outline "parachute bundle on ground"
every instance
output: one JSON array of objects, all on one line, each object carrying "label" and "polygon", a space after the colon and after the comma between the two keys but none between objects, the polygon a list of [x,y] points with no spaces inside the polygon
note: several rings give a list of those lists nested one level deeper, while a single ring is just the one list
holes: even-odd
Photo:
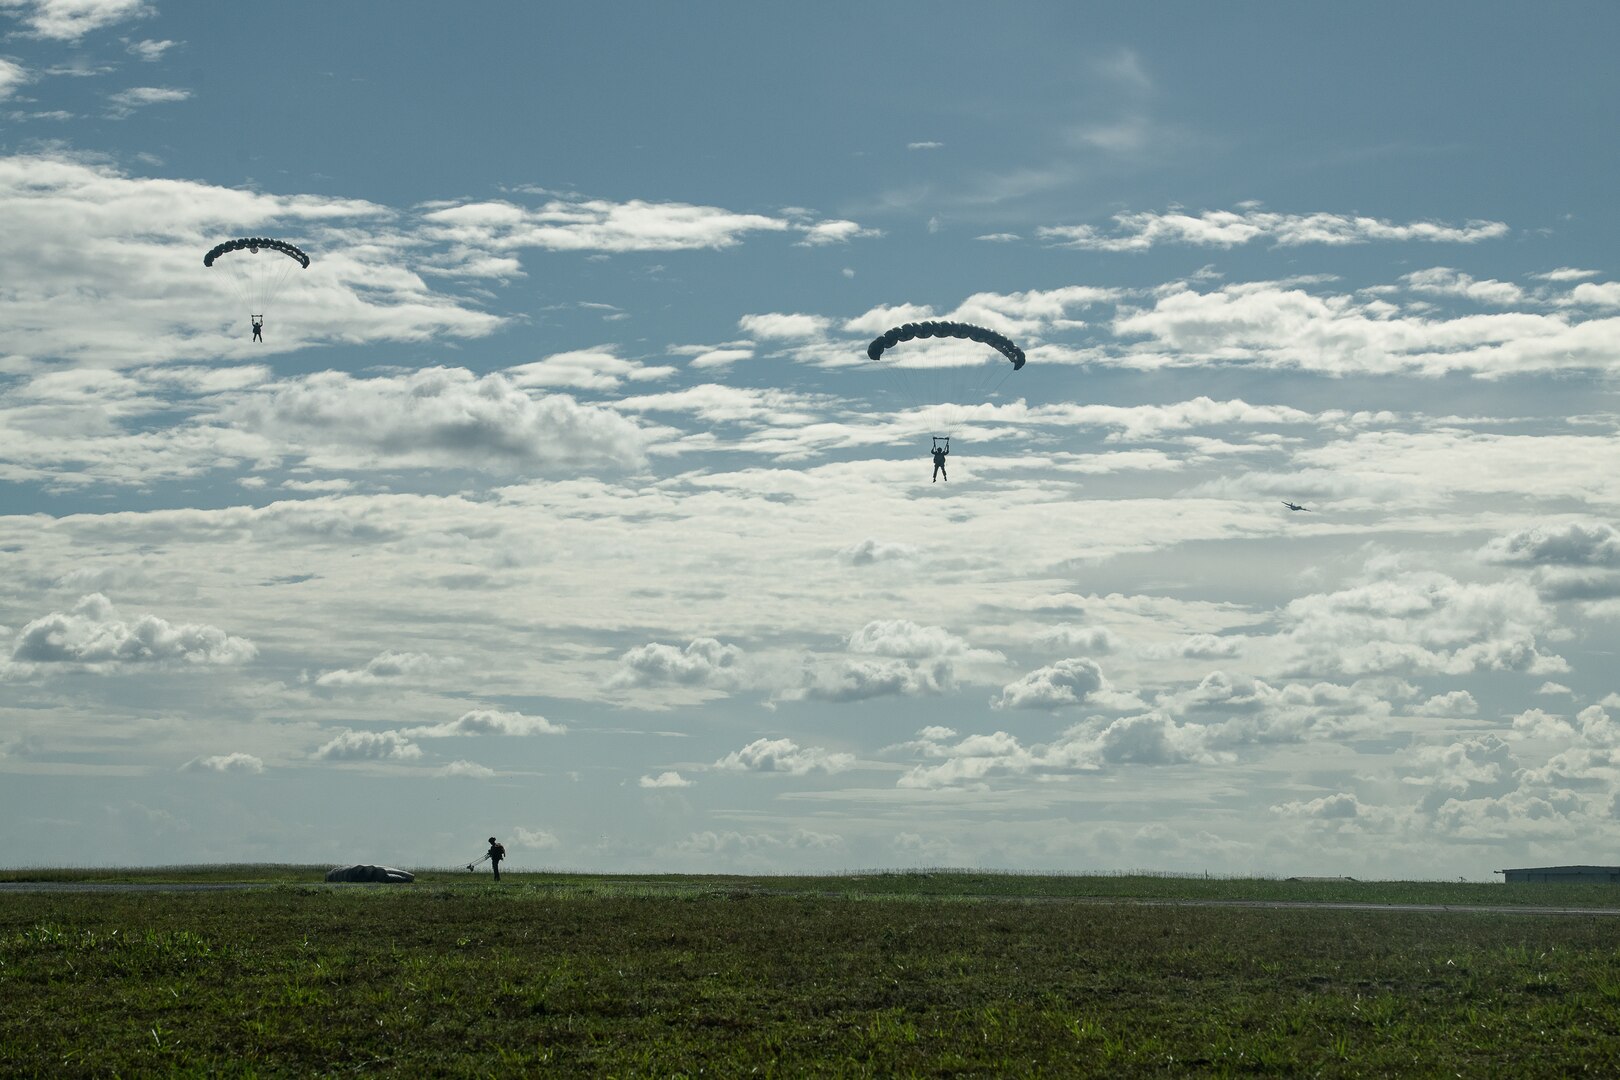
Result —
[{"label": "parachute bundle on ground", "polygon": [[[1009,377],[1023,368],[1026,360],[1023,350],[1005,336],[987,328],[961,322],[929,321],[905,324],[886,331],[867,346],[867,356],[876,371],[884,376],[887,398],[915,419],[918,429],[944,436],[970,416],[974,408],[994,400]],[[898,350],[896,346],[921,339],[957,339],[942,347],[936,345]]]},{"label": "parachute bundle on ground", "polygon": [[288,242],[268,237],[249,237],[227,240],[215,246],[204,255],[203,264],[217,273],[227,282],[240,305],[245,308],[244,315],[262,317],[273,307],[277,297],[298,270],[307,269],[311,260],[305,252]]}]

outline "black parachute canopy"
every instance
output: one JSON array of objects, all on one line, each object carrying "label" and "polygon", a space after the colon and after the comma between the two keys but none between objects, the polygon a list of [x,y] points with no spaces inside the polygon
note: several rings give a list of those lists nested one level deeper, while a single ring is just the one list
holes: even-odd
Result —
[{"label": "black parachute canopy", "polygon": [[942,321],[929,321],[917,323],[910,323],[891,329],[871,342],[866,353],[872,361],[879,360],[883,352],[901,342],[918,338],[953,337],[987,344],[994,348],[1011,362],[1015,371],[1021,369],[1026,361],[1024,351],[1003,335],[983,327],[965,323]]},{"label": "black parachute canopy", "polygon": [[309,256],[297,247],[287,242],[271,238],[257,237],[250,237],[224,241],[207,252],[203,260],[204,267],[211,267],[217,258],[229,252],[245,250],[255,253],[262,249],[279,252],[288,256],[300,263],[303,268],[307,269],[311,261]]}]

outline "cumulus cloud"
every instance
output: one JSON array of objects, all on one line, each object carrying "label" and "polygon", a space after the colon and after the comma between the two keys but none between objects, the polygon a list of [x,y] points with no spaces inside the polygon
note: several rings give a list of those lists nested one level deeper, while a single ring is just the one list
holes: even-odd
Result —
[{"label": "cumulus cloud", "polygon": [[242,752],[234,752],[229,754],[195,758],[187,762],[181,767],[183,771],[193,771],[258,774],[264,771],[264,762],[256,756]]},{"label": "cumulus cloud", "polygon": [[999,698],[992,700],[992,707],[998,709],[1016,708],[1049,709],[1082,704],[1092,693],[1104,688],[1106,681],[1098,664],[1089,658],[1078,657],[1061,660],[1056,663],[1030,672],[1003,688]]},{"label": "cumulus cloud", "polygon": [[145,39],[126,43],[126,47],[129,54],[144,62],[154,62],[159,60],[179,43],[172,40]]},{"label": "cumulus cloud", "polygon": [[639,786],[644,789],[662,789],[683,788],[692,786],[692,781],[682,777],[677,771],[667,770],[655,776],[651,775],[644,775],[639,780]]},{"label": "cumulus cloud", "polygon": [[774,313],[744,315],[739,320],[739,326],[744,332],[757,339],[785,339],[792,340],[822,337],[830,325],[830,319],[815,314]]},{"label": "cumulus cloud", "polygon": [[28,72],[21,65],[0,57],[0,101],[4,101],[14,93],[16,89],[27,82],[29,78]]},{"label": "cumulus cloud", "polygon": [[498,775],[495,770],[477,763],[463,759],[457,759],[435,770],[434,775],[442,777],[460,777],[478,779],[485,779]]},{"label": "cumulus cloud", "polygon": [[1221,758],[1208,747],[1207,733],[1201,726],[1184,724],[1162,713],[1152,712],[1105,721],[1095,717],[1067,729],[1049,743],[1025,745],[1013,734],[1001,730],[988,735],[969,735],[950,745],[947,734],[919,733],[919,745],[926,757],[943,759],[937,764],[917,764],[901,776],[896,785],[902,788],[984,787],[994,778],[1091,772],[1128,765],[1149,766],[1210,762]]},{"label": "cumulus cloud", "polygon": [[136,109],[156,104],[173,103],[188,100],[191,96],[190,91],[182,89],[157,87],[137,87],[115,93],[109,96],[110,115],[117,117],[127,116]]},{"label": "cumulus cloud", "polygon": [[1112,252],[1143,251],[1163,243],[1228,248],[1266,239],[1281,247],[1311,244],[1342,245],[1382,241],[1474,242],[1506,236],[1509,227],[1501,222],[1471,221],[1461,226],[1432,222],[1394,223],[1379,219],[1330,213],[1290,214],[1253,209],[1241,211],[1206,211],[1195,215],[1180,210],[1114,214],[1115,228],[1106,232],[1089,225],[1041,227],[1036,235],[1059,246]]},{"label": "cumulus cloud", "polygon": [[416,726],[404,729],[402,733],[413,738],[437,738],[486,735],[525,736],[544,734],[561,734],[567,731],[566,726],[554,723],[541,716],[527,716],[520,713],[481,709],[466,712],[455,720],[433,725]]},{"label": "cumulus cloud", "polygon": [[717,760],[713,766],[721,770],[745,772],[781,772],[799,776],[815,771],[834,773],[851,768],[855,760],[853,755],[817,747],[802,747],[788,738],[774,739],[760,738]]},{"label": "cumulus cloud", "polygon": [[809,699],[837,703],[846,703],[893,695],[916,696],[942,694],[955,686],[954,667],[949,659],[939,658],[927,660],[886,659],[882,660],[842,659],[830,662],[811,662],[804,668],[800,686],[781,692],[783,700]]},{"label": "cumulus cloud", "polygon": [[517,842],[525,848],[542,849],[549,849],[559,847],[561,841],[551,832],[544,829],[530,829],[520,826],[514,830]]},{"label": "cumulus cloud", "polygon": [[611,684],[618,687],[640,687],[668,685],[733,687],[736,683],[742,652],[737,646],[725,644],[713,638],[697,638],[683,648],[656,642],[630,649],[620,659],[620,667]]},{"label": "cumulus cloud", "polygon": [[1313,282],[1243,282],[1205,291],[1184,285],[1159,291],[1149,308],[1119,308],[1111,327],[1122,339],[1146,338],[1121,353],[1116,362],[1145,367],[1242,364],[1277,369],[1297,369],[1342,375],[1404,372],[1431,377],[1455,371],[1492,379],[1523,372],[1602,368],[1612,354],[1617,322],[1613,317],[1588,317],[1570,311],[1534,312],[1516,310],[1455,315],[1404,311],[1377,297],[1311,292]]},{"label": "cumulus cloud", "polygon": [[873,537],[868,537],[838,550],[838,558],[850,566],[866,566],[881,562],[908,560],[915,558],[919,552],[916,547],[904,543],[883,541]]},{"label": "cumulus cloud", "polygon": [[[335,370],[286,380],[245,395],[219,412],[220,419],[266,438],[318,468],[459,468],[501,473],[554,469],[630,468],[641,464],[651,434],[613,410],[583,404],[566,394],[531,395],[502,373],[479,376],[461,368],[429,368],[402,374],[360,379]],[[532,366],[518,377],[535,378]]]},{"label": "cumulus cloud", "polygon": [[325,688],[345,688],[374,686],[388,681],[426,674],[440,669],[444,663],[427,654],[389,650],[375,656],[360,668],[331,670],[323,673],[314,680],[316,685]]},{"label": "cumulus cloud", "polygon": [[882,230],[862,226],[856,222],[848,220],[826,220],[803,227],[804,238],[797,243],[801,246],[823,246],[839,243],[846,243],[853,239],[883,236]]},{"label": "cumulus cloud", "polygon": [[[7,259],[0,261],[0,357],[88,360],[103,368],[248,358],[251,349],[287,351],[317,341],[427,340],[442,334],[471,338],[490,333],[506,320],[478,309],[481,304],[430,289],[416,269],[431,257],[435,246],[415,229],[410,214],[361,200],[307,195],[281,195],[183,180],[130,175],[104,163],[58,153],[0,156],[0,219],[6,222]],[[228,272],[200,274],[198,254],[222,238],[246,232],[296,237],[316,258],[281,294],[288,318],[270,322],[265,343],[250,343]],[[192,298],[186,305],[172,302],[178,294]]]},{"label": "cumulus cloud", "polygon": [[502,373],[514,387],[522,389],[542,388],[549,389],[558,388],[600,391],[617,390],[623,383],[661,380],[673,375],[677,369],[666,365],[646,365],[639,362],[618,357],[610,346],[593,349],[576,350],[553,354],[538,361],[509,368]]},{"label": "cumulus cloud", "polygon": [[968,643],[938,626],[922,626],[906,619],[871,621],[849,636],[848,645],[851,652],[912,659],[925,659],[943,656],[961,655],[969,651]]},{"label": "cumulus cloud", "polygon": [[1464,690],[1455,690],[1432,696],[1412,709],[1414,715],[1436,717],[1461,717],[1477,715],[1478,705],[1472,694]]},{"label": "cumulus cloud", "polygon": [[349,730],[341,733],[320,747],[314,754],[317,759],[335,761],[409,761],[422,758],[422,750],[399,731],[370,732]]},{"label": "cumulus cloud", "polygon": [[1555,625],[1555,616],[1530,585],[1523,582],[1465,583],[1438,572],[1394,571],[1338,591],[1295,598],[1281,612],[1285,627],[1278,639],[1290,653],[1294,670],[1353,675],[1414,673],[1461,674],[1476,671],[1518,671],[1546,675],[1566,671],[1569,664],[1557,655],[1542,651],[1540,638]]},{"label": "cumulus cloud", "polygon": [[1550,566],[1602,567],[1609,568],[1620,567],[1620,532],[1605,522],[1568,522],[1556,525],[1534,526],[1490,541],[1481,550],[1481,556],[1489,561],[1508,564]]},{"label": "cumulus cloud", "polygon": [[10,10],[27,28],[27,36],[58,41],[76,41],[91,32],[116,23],[155,14],[155,8],[145,0],[0,0],[0,10]]},{"label": "cumulus cloud", "polygon": [[1401,280],[1412,291],[1425,294],[1464,299],[1481,303],[1506,306],[1524,303],[1529,298],[1524,289],[1512,283],[1493,280],[1478,280],[1467,274],[1447,267],[1436,267],[1405,275]]},{"label": "cumulus cloud", "polygon": [[68,665],[103,674],[144,665],[214,666],[242,664],[256,657],[258,650],[252,642],[206,624],[175,624],[153,614],[142,615],[130,623],[121,618],[112,602],[99,592],[82,597],[69,612],[54,612],[25,624],[15,635],[9,660],[27,671],[58,665]]},{"label": "cumulus cloud", "polygon": [[1105,655],[1114,651],[1120,646],[1120,638],[1110,628],[1099,626],[1083,626],[1072,624],[1060,624],[1042,630],[1036,634],[1036,640],[1039,644],[1082,652],[1086,655]]}]

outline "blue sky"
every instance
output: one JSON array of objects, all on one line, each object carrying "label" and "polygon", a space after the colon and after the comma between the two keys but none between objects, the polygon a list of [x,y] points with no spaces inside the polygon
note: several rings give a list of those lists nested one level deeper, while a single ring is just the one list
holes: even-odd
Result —
[{"label": "blue sky", "polygon": [[[1604,861],[1620,832],[1620,543],[1613,368],[1620,354],[1611,47],[1620,17],[1606,5],[1131,6],[911,4],[755,7],[330,4],[225,5],[143,0],[0,0],[0,864],[354,860],[451,866],[500,835],[518,866],[707,871],[939,866],[1488,878],[1503,865]],[[902,343],[898,376],[866,361],[867,341],[920,318],[977,322],[1017,340],[1030,363],[983,393],[1000,360],[967,343]],[[266,306],[262,344],[223,268],[276,265],[268,252],[201,259],[221,239],[286,238],[313,257]],[[930,483],[929,435],[952,435],[949,480]]]}]

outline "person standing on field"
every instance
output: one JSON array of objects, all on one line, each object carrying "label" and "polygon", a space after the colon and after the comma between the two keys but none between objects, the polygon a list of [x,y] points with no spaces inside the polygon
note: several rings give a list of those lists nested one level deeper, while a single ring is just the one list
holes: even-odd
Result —
[{"label": "person standing on field", "polygon": [[500,878],[499,864],[505,857],[505,848],[493,836],[489,838],[490,846],[487,855],[492,867],[494,880],[499,882]]}]

